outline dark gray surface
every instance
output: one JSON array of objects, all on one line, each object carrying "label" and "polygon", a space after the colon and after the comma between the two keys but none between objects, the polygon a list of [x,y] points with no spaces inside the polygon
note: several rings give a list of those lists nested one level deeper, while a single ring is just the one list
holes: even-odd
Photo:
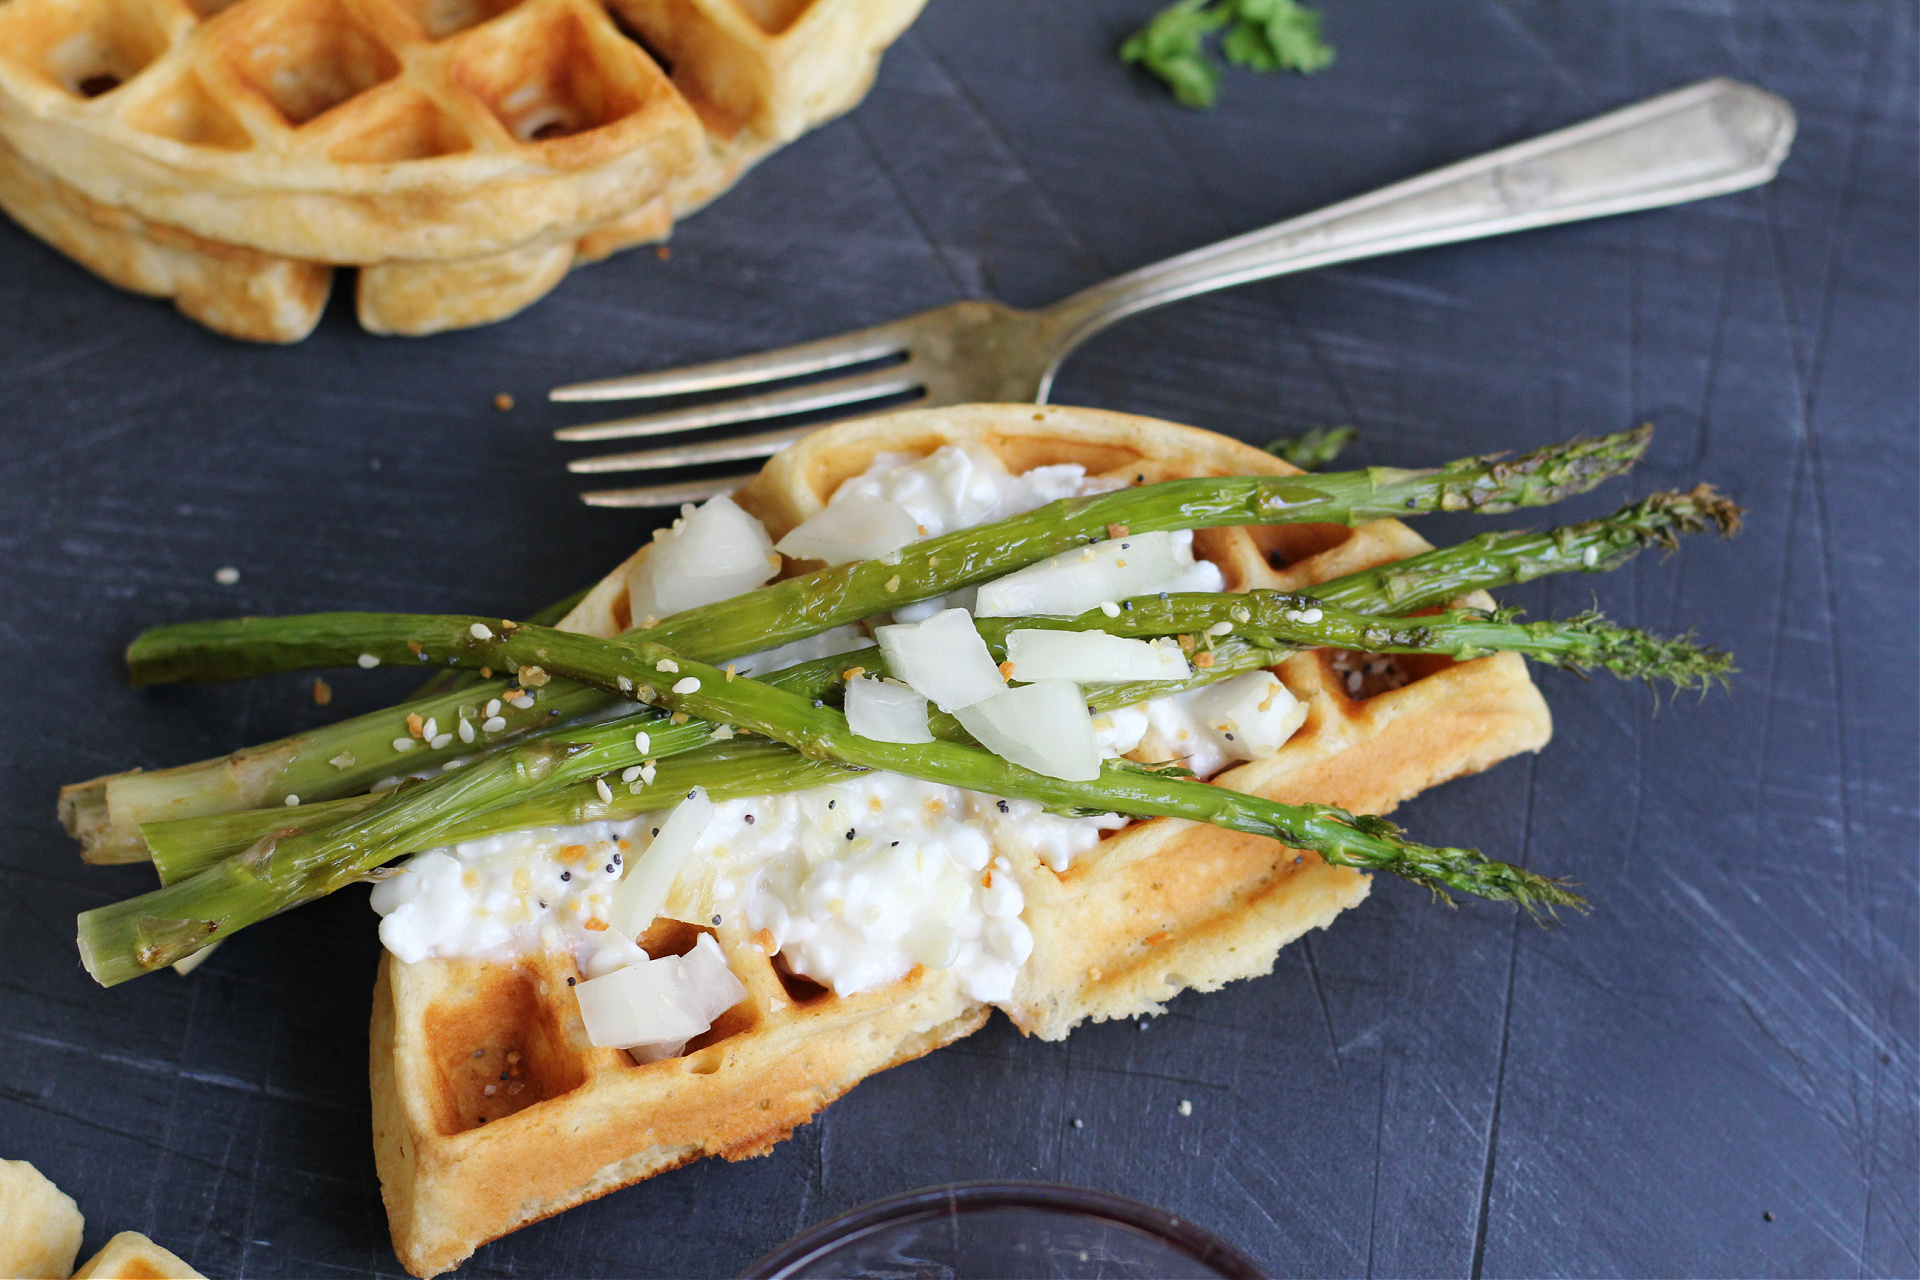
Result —
[{"label": "dark gray surface", "polygon": [[[298,680],[134,694],[117,672],[116,650],[141,625],[200,616],[353,607],[524,612],[602,573],[642,536],[639,516],[579,508],[548,427],[586,418],[539,402],[547,385],[808,338],[984,290],[1021,303],[1714,73],[1756,80],[1800,110],[1799,144],[1772,187],[1694,206],[1346,267],[1179,305],[1108,333],[1067,366],[1058,399],[1163,415],[1257,440],[1314,425],[1358,424],[1357,461],[1416,464],[1653,419],[1661,433],[1633,491],[1713,479],[1752,510],[1745,537],[1510,594],[1535,611],[1602,605],[1624,620],[1730,645],[1744,668],[1732,694],[1660,709],[1635,687],[1541,674],[1558,723],[1554,745],[1405,807],[1413,830],[1581,880],[1597,909],[1548,932],[1484,904],[1448,911],[1398,882],[1282,958],[1275,976],[1180,1000],[1152,1026],[1095,1025],[1061,1045],[1025,1041],[1006,1024],[864,1084],[764,1160],[691,1166],[485,1247],[465,1275],[725,1275],[799,1228],[867,1199],[940,1180],[1005,1176],[1073,1181],[1148,1200],[1206,1224],[1283,1275],[1913,1275],[1920,1270],[1916,1034],[1916,7],[1908,2],[1326,2],[1339,64],[1314,80],[1229,75],[1217,113],[1186,114],[1110,58],[1151,1],[934,0],[859,112],[792,146],[676,235],[671,262],[642,251],[580,273],[513,322],[419,342],[364,337],[337,304],[312,340],[286,351],[237,346],[107,286],[0,222],[0,404],[10,476],[0,527],[10,730],[0,742],[0,1156],[30,1158],[81,1202],[90,1250],[119,1228],[145,1230],[213,1276],[395,1274],[369,1155],[364,1031],[377,942],[361,890],[243,934],[190,980],[164,974],[102,992],[73,958],[73,913],[148,887],[143,870],[82,868],[52,818],[57,785],[110,770],[193,760],[317,722]],[[343,674],[333,713],[374,706],[394,683]],[[1622,500],[1620,484],[1575,505],[1584,515]]]}]

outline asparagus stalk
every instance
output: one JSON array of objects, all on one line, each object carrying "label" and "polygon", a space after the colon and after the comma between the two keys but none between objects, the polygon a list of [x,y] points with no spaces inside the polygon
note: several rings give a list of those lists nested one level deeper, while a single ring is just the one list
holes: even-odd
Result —
[{"label": "asparagus stalk", "polygon": [[[577,680],[665,705],[678,713],[737,725],[786,743],[810,759],[881,769],[994,794],[1029,798],[1050,807],[1193,819],[1282,840],[1342,865],[1393,872],[1439,891],[1450,888],[1529,906],[1581,905],[1563,885],[1466,850],[1437,848],[1405,841],[1392,824],[1321,805],[1289,806],[1207,785],[1110,765],[1095,783],[1066,782],[1033,773],[983,750],[952,743],[891,744],[853,736],[842,714],[816,700],[685,658],[656,643],[634,640],[606,642],[533,626],[479,636],[469,624],[466,647],[475,664],[537,666],[536,659]],[[362,815],[321,836],[295,836],[224,861],[179,884],[81,915],[82,958],[95,978],[108,986],[178,959],[292,904],[331,892],[403,852],[442,840],[467,812],[595,771],[594,745],[535,739],[413,790],[382,810]]]},{"label": "asparagus stalk", "polygon": [[[894,557],[822,570],[670,618],[653,634],[709,661],[724,661],[1012,571],[1125,526],[1132,532],[1287,522],[1358,523],[1371,518],[1438,510],[1498,512],[1556,501],[1625,471],[1645,450],[1651,433],[1646,428],[1545,448],[1508,462],[1471,457],[1428,472],[1380,468],[1308,477],[1254,477],[1173,481],[1055,503],[1021,516],[915,544]],[[61,809],[69,831],[104,858],[136,858],[139,822],[276,804],[288,794],[321,800],[355,793],[375,780],[346,770],[329,777],[326,762],[404,735],[408,706],[360,717],[232,756],[149,775],[100,779],[68,789]],[[170,657],[187,657],[202,633],[193,624],[149,633],[136,640],[129,655],[152,680],[165,680]],[[444,749],[425,748],[409,762],[418,769],[460,752],[452,743]],[[233,667],[217,676],[202,669],[201,678],[232,678],[264,670],[233,653]],[[505,681],[484,682],[462,691],[481,701],[502,695]],[[104,822],[97,800],[107,799]]]},{"label": "asparagus stalk", "polygon": [[[1363,612],[1422,609],[1445,603],[1473,590],[1494,587],[1559,572],[1605,572],[1651,546],[1677,547],[1677,534],[1715,528],[1727,535],[1739,530],[1740,509],[1704,484],[1687,493],[1657,493],[1603,518],[1540,532],[1485,533],[1456,546],[1433,550],[1389,565],[1345,575],[1312,588],[1315,600]],[[194,822],[147,824],[166,840],[183,844],[178,864],[198,871],[211,858],[239,851],[288,820],[276,810],[225,829],[217,825],[196,829]],[[829,689],[848,666],[882,669],[878,649],[869,648],[789,669],[787,687]],[[1217,679],[1272,664],[1281,655],[1230,635],[1214,644],[1214,665],[1203,678]],[[1108,684],[1088,692],[1095,711],[1131,705],[1193,686],[1189,683]],[[302,815],[307,830],[317,829],[314,815]]]},{"label": "asparagus stalk", "polygon": [[[436,816],[384,814],[383,826],[407,826],[417,837],[383,841],[373,823],[362,820],[351,834],[351,856],[337,856],[343,839],[338,829],[327,840],[299,834],[282,840],[265,839],[241,855],[225,858],[187,879],[125,901],[80,914],[79,946],[86,969],[105,987],[181,960],[259,920],[337,890],[416,848],[470,838],[490,831],[628,817],[671,806],[697,784],[716,800],[814,787],[861,769],[801,755],[773,742],[732,742],[662,761],[651,783],[601,794],[598,787],[541,787],[586,751],[568,743],[525,742],[510,749],[498,767],[445,775],[464,784],[438,795]],[[517,803],[477,813],[468,811],[477,798],[499,793],[518,788]]]}]

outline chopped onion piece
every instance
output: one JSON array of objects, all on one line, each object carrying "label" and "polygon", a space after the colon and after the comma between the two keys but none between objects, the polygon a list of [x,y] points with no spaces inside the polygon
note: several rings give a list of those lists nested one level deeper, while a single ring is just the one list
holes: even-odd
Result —
[{"label": "chopped onion piece", "polygon": [[775,546],[782,554],[802,559],[822,560],[831,565],[874,559],[904,547],[920,537],[918,522],[903,506],[885,497],[853,493],[835,497],[822,511],[794,528]]},{"label": "chopped onion piece", "polygon": [[688,954],[645,960],[576,984],[573,988],[590,1042],[599,1047],[631,1049],[643,1062],[679,1055],[688,1040],[707,1031],[718,1016],[746,997],[746,988],[731,971],[712,936],[703,934]]},{"label": "chopped onion piece", "polygon": [[744,985],[732,972],[713,935],[702,933],[694,948],[679,958],[682,983],[694,1011],[710,1025],[723,1013],[745,999],[748,993]]},{"label": "chopped onion piece", "polygon": [[623,878],[614,888],[609,920],[611,926],[630,937],[639,937],[661,913],[677,875],[713,818],[714,807],[703,788],[696,787],[668,816],[647,848],[628,856]]},{"label": "chopped onion piece", "polygon": [[1177,643],[1166,638],[1154,642],[1118,637],[1103,632],[1030,629],[1010,631],[1006,643],[1007,656],[1012,665],[1011,679],[1029,682],[1056,679],[1084,682],[1179,680],[1189,677],[1192,671]]},{"label": "chopped onion piece", "polygon": [[918,623],[885,625],[875,629],[875,637],[893,674],[945,711],[952,712],[1005,691],[1005,682],[966,610],[948,609]]},{"label": "chopped onion piece", "polygon": [[631,617],[638,626],[646,617],[664,618],[678,612],[727,599],[763,585],[778,572],[778,562],[763,525],[722,494],[687,512],[671,529],[660,531],[629,579]]},{"label": "chopped onion piece", "polygon": [[1230,757],[1245,760],[1263,759],[1276,753],[1305,721],[1308,709],[1271,672],[1262,670],[1237,676],[1195,692],[1195,710],[1204,724],[1224,737],[1219,747]]},{"label": "chopped onion piece", "polygon": [[1100,774],[1101,755],[1081,689],[1069,680],[1049,680],[1010,689],[954,713],[968,732],[995,754],[1043,775],[1074,781],[1091,781]]},{"label": "chopped onion piece", "polygon": [[980,616],[1078,615],[1103,603],[1159,591],[1193,566],[1190,537],[1177,542],[1172,532],[1154,532],[1118,538],[1065,552],[980,586],[975,612]]},{"label": "chopped onion piece", "polygon": [[617,1048],[685,1041],[709,1028],[682,997],[678,956],[628,965],[603,976],[579,982],[573,988],[590,1042],[599,1047]]},{"label": "chopped onion piece", "polygon": [[922,743],[934,741],[928,726],[928,699],[907,685],[863,677],[849,681],[846,688],[845,711],[850,729],[856,734],[877,741],[900,743]]}]

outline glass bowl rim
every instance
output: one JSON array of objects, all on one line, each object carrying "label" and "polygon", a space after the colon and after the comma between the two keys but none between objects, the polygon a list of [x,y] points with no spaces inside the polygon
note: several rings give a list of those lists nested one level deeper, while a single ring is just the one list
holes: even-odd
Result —
[{"label": "glass bowl rim", "polygon": [[828,1248],[886,1225],[939,1212],[968,1212],[1004,1208],[1028,1208],[1100,1218],[1149,1234],[1177,1248],[1229,1280],[1260,1280],[1268,1273],[1244,1253],[1189,1220],[1149,1205],[1104,1191],[1051,1182],[986,1180],[935,1185],[901,1193],[862,1205],[812,1227],[758,1259],[741,1274],[741,1280],[778,1280]]}]

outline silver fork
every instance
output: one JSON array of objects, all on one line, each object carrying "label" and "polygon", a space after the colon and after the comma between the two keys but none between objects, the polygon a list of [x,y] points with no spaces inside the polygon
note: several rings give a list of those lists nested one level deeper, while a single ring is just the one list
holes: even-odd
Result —
[{"label": "silver fork", "polygon": [[[745,357],[555,388],[555,401],[616,401],[748,388],[886,359],[884,367],[752,395],[555,431],[561,441],[594,441],[663,435],[781,418],[912,394],[914,399],[886,410],[975,402],[1045,402],[1060,364],[1077,345],[1112,323],[1146,309],[1209,291],[1329,264],[1704,198],[1756,186],[1772,178],[1794,139],[1796,117],[1783,98],[1731,79],[1715,78],[1264,228],[1134,270],[1039,310],[1023,311],[988,300],[962,301],[874,327]],[[576,459],[568,465],[574,473],[648,471],[766,457],[828,422],[814,422],[719,439]],[[644,507],[694,501],[739,487],[746,473],[584,494],[583,501],[595,506]]]}]

